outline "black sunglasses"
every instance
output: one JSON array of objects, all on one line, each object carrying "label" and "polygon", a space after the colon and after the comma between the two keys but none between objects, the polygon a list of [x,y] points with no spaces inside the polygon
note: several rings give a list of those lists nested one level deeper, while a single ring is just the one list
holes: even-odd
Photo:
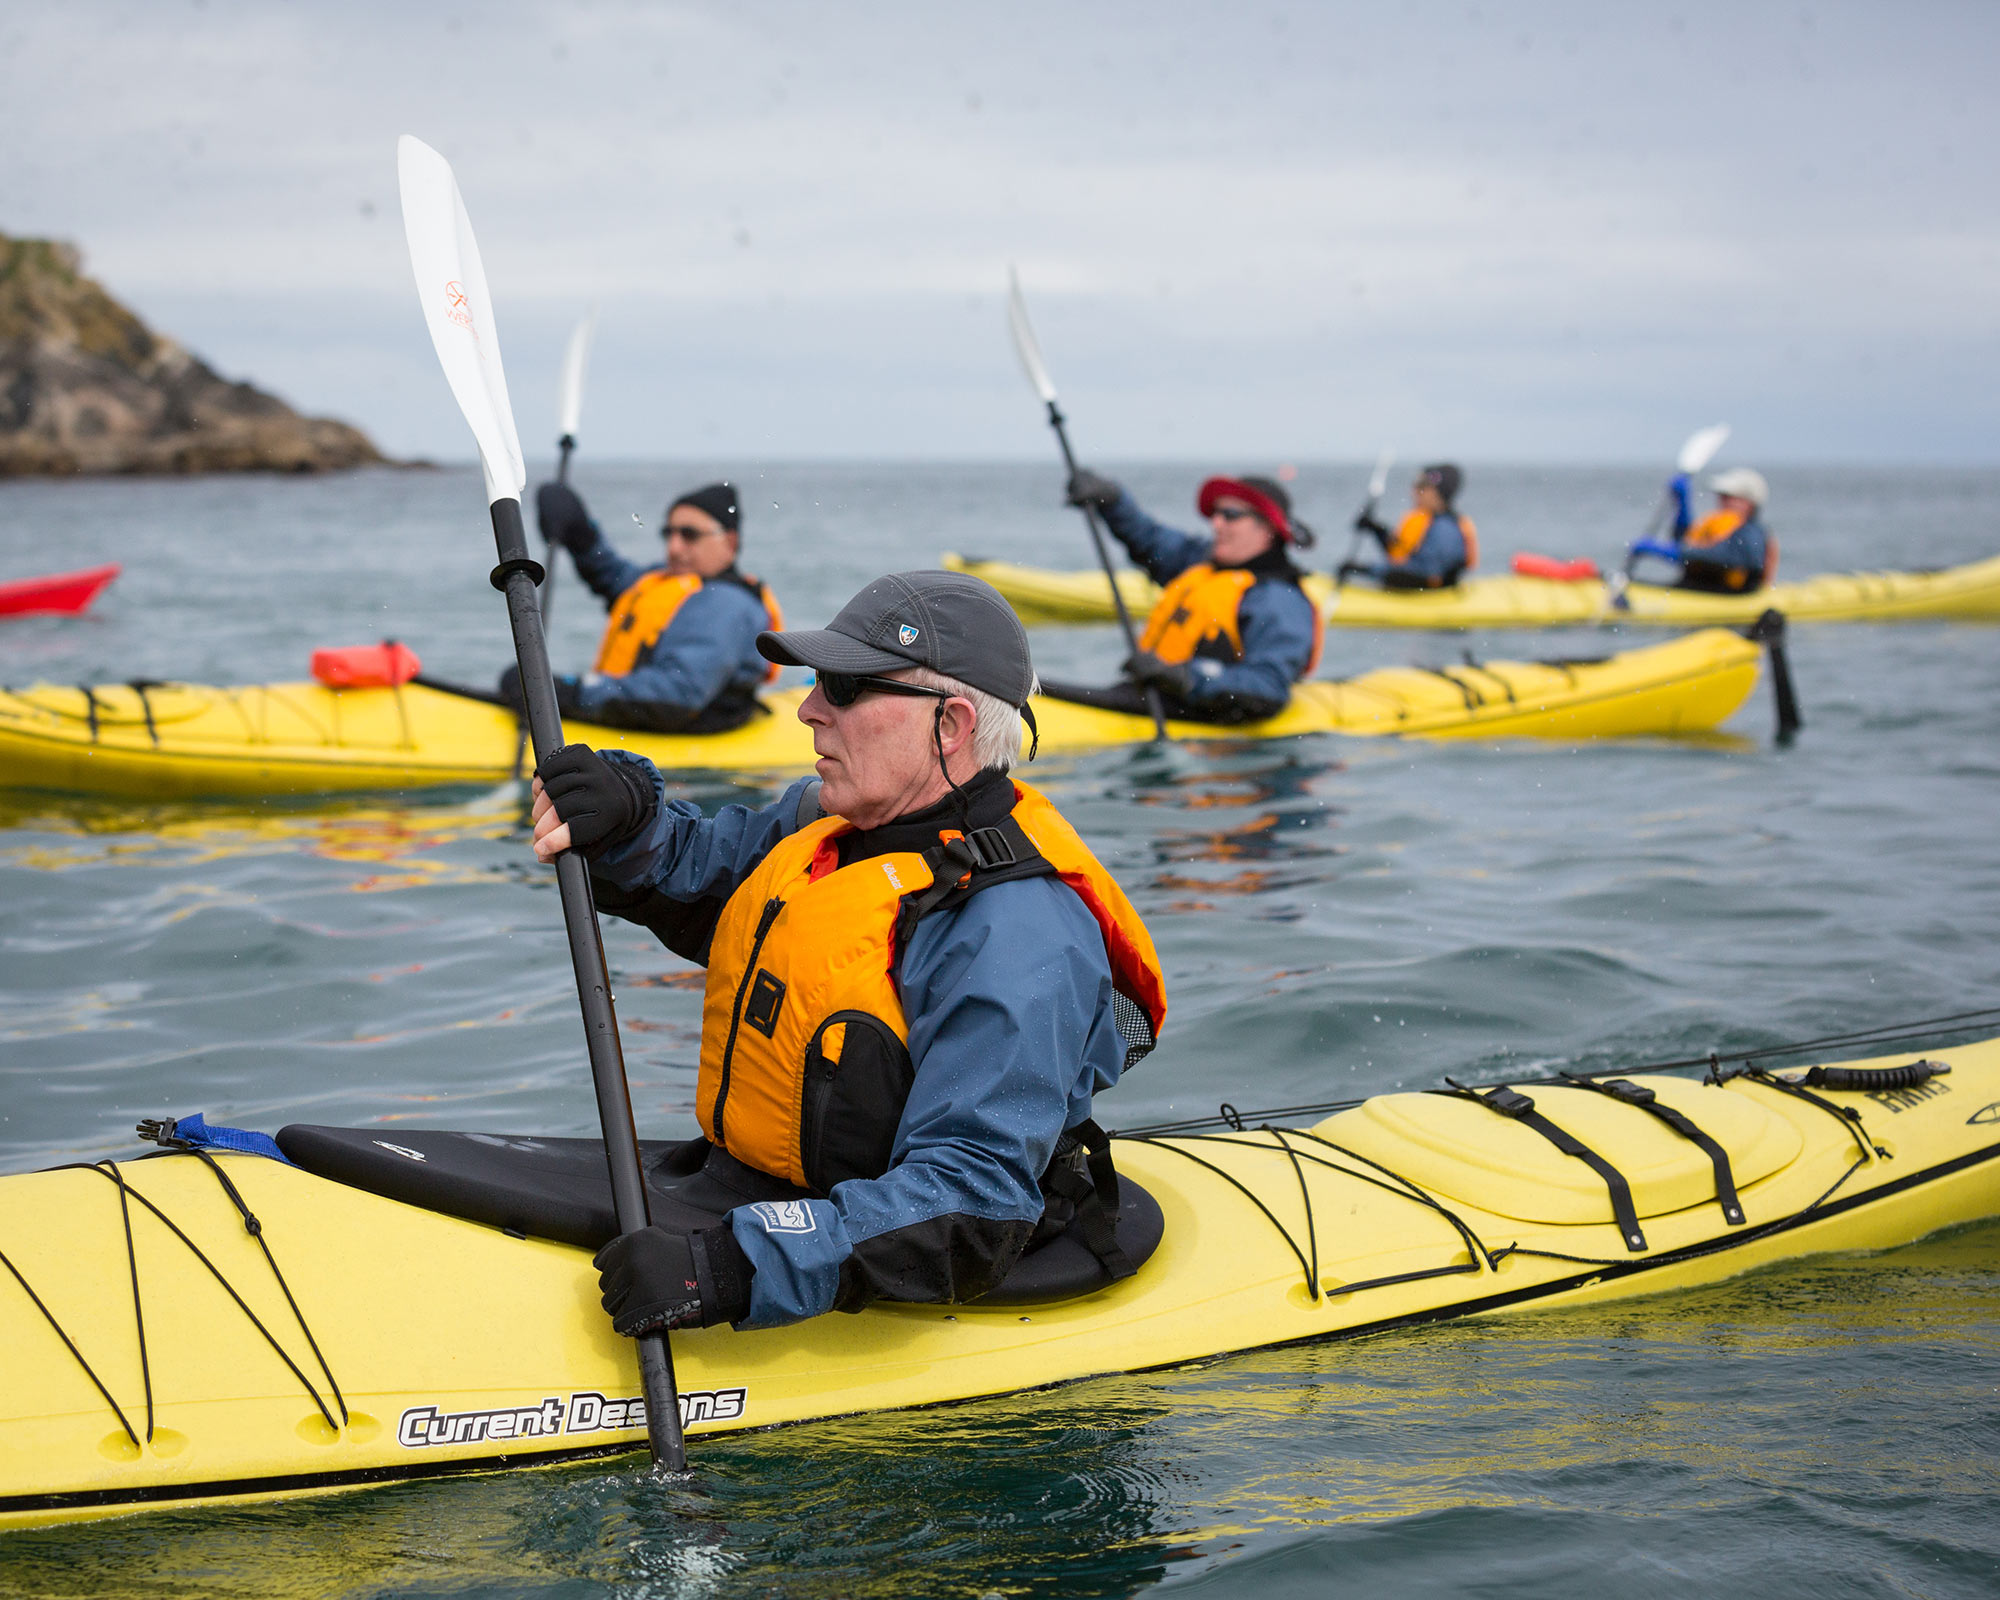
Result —
[{"label": "black sunglasses", "polygon": [[852,706],[864,693],[873,692],[907,697],[930,698],[945,702],[956,697],[950,692],[880,676],[821,672],[817,676],[817,682],[829,704],[842,709]]},{"label": "black sunglasses", "polygon": [[1246,508],[1237,508],[1219,507],[1210,514],[1212,518],[1231,522],[1259,517],[1258,513]]}]

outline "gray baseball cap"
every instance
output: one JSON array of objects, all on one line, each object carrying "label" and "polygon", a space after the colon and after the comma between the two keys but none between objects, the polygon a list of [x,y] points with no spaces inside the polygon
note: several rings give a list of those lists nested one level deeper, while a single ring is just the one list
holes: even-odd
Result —
[{"label": "gray baseball cap", "polygon": [[1034,676],[1026,632],[1008,603],[989,583],[968,574],[942,571],[920,571],[887,575],[874,581],[847,603],[824,630],[763,631],[755,641],[762,656],[775,663],[808,667],[814,671],[856,675],[883,674],[921,665],[970,685],[1018,708],[1028,700]]}]

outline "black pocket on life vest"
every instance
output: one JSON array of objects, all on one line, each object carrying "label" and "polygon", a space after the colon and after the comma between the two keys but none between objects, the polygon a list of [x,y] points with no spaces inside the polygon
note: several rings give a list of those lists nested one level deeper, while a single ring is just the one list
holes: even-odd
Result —
[{"label": "black pocket on life vest", "polygon": [[[880,1177],[889,1169],[898,1125],[914,1079],[914,1066],[906,1046],[881,1019],[862,1011],[844,1010],[821,1022],[807,1046],[800,1137],[801,1165],[811,1189],[824,1196],[839,1182]],[[839,1024],[842,1033],[834,1053],[827,1053],[827,1034]]]}]

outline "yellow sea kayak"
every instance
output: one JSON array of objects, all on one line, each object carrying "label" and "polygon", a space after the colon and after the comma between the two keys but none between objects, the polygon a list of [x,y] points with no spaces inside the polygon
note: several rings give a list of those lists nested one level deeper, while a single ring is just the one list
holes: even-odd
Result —
[{"label": "yellow sea kayak", "polygon": [[[1643,1072],[1619,1089],[1519,1080],[1489,1102],[1430,1092],[1380,1095],[1298,1129],[1121,1137],[1114,1145],[1128,1211],[1150,1199],[1148,1246],[1134,1276],[1055,1299],[948,1305],[885,1304],[775,1330],[711,1329],[672,1336],[683,1411],[698,1456],[702,1434],[960,1400],[1396,1325],[1685,1289],[1814,1252],[1882,1249],[2000,1211],[2000,1039],[1943,1050],[1915,1071],[1907,1054],[1862,1065],[1899,1071],[1860,1084],[1744,1075],[1718,1084]],[[476,1140],[501,1171],[531,1168],[546,1142],[396,1128],[282,1131],[279,1142],[301,1158],[336,1136],[374,1154],[370,1188],[247,1154],[213,1157],[233,1196],[203,1159],[184,1153],[0,1178],[0,1526],[47,1523],[176,1506],[223,1504],[636,1450],[644,1439],[634,1346],[612,1334],[598,1306],[589,1222],[550,1224],[571,1243],[536,1235],[527,1198],[516,1228],[466,1218],[483,1203],[439,1191],[435,1210],[385,1195],[423,1193],[427,1155]]]},{"label": "yellow sea kayak", "polygon": [[[1706,594],[1634,583],[1626,590],[1628,607],[1610,610],[1602,580],[1567,582],[1510,575],[1474,578],[1451,590],[1390,592],[1354,582],[1337,591],[1330,576],[1309,573],[1304,584],[1330,625],[1440,629],[1556,626],[1605,622],[1676,626],[1748,624],[1767,609],[1778,609],[1791,621],[1950,619],[2000,622],[2000,557],[1931,572],[1897,571],[1822,575],[1742,596]],[[1114,614],[1105,580],[1099,571],[1058,571],[944,555],[942,566],[983,577],[1009,599],[1024,622],[1032,624],[1109,621]],[[1118,579],[1129,609],[1139,616],[1149,611],[1161,593],[1144,574],[1127,568]]]},{"label": "yellow sea kayak", "polygon": [[[309,682],[237,687],[167,684],[81,688],[51,684],[0,693],[0,785],[145,799],[226,798],[499,783],[515,775],[517,724],[510,710],[427,686],[335,690]],[[1319,732],[1434,737],[1538,737],[1562,739],[1689,733],[1714,729],[1741,705],[1756,681],[1760,650],[1733,632],[1714,630],[1595,661],[1560,664],[1497,661],[1436,669],[1384,668],[1347,681],[1301,684],[1281,716],[1232,728],[1175,723],[1178,738],[1272,738]],[[570,738],[632,749],[670,770],[728,770],[780,774],[811,770],[811,734],[795,717],[804,689],[767,695],[767,714],[728,734],[657,735],[568,723]],[[1035,705],[1043,750],[1054,753],[1149,740],[1154,730],[1146,718],[1038,698]]]}]

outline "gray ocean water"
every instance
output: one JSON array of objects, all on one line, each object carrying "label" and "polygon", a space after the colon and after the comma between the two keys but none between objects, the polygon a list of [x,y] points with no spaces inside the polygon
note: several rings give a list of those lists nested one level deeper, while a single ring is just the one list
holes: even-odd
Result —
[{"label": "gray ocean water", "polygon": [[[1124,1595],[1155,1587],[1254,1595],[1967,1595],[2000,1593],[2000,1226],[1981,1225],[1882,1256],[1815,1259],[1705,1291],[1251,1355],[1013,1398],[700,1443],[698,1485],[665,1493],[631,1462],[397,1487],[266,1509],[159,1516],[0,1538],[0,1592],[59,1595]],[[1763,1045],[2000,1004],[2000,630],[1938,623],[1795,628],[1792,655],[1808,726],[1794,749],[1774,750],[1763,687],[1719,741],[1430,745],[1336,739],[1107,752],[1032,769],[1125,884],[1160,941],[1173,1008],[1160,1051],[1099,1107],[1117,1125],[1573,1065],[1603,1066]],[[514,801],[465,791],[417,800],[149,807],[0,793],[0,1171],[127,1153],[138,1116],[194,1112],[269,1130],[294,1119],[588,1133],[594,1116],[552,877],[531,863]],[[0,623],[0,682],[303,677],[311,647],[402,637],[443,677],[492,676],[507,648],[476,472],[451,469],[331,478],[0,484],[0,578],[118,559],[127,570],[88,617]],[[794,622],[820,623],[866,578],[956,551],[1078,567],[1088,551],[1048,469],[1027,466],[597,465],[582,457],[576,480],[614,539],[647,556],[667,492],[729,469],[750,487],[745,564],[774,582]],[[2000,472],[1771,469],[1785,573],[1951,563],[2000,552]],[[1474,468],[1464,497],[1496,568],[1517,548],[1612,558],[1651,510],[1653,471]],[[700,1000],[688,968],[632,929],[607,927],[642,1133],[690,1133]],[[1324,672],[1396,662],[1600,652],[1634,636],[1576,631],[1455,636],[1335,632]],[[1304,464],[1296,489],[1336,561],[1366,469]],[[1105,628],[1035,630],[1037,664],[1052,676],[1108,675],[1121,650]],[[603,612],[566,571],[552,602],[558,661],[586,665]],[[1156,511],[1190,508],[1197,468],[1151,464],[1125,474]],[[769,793],[718,779],[685,788],[707,806]]]}]

